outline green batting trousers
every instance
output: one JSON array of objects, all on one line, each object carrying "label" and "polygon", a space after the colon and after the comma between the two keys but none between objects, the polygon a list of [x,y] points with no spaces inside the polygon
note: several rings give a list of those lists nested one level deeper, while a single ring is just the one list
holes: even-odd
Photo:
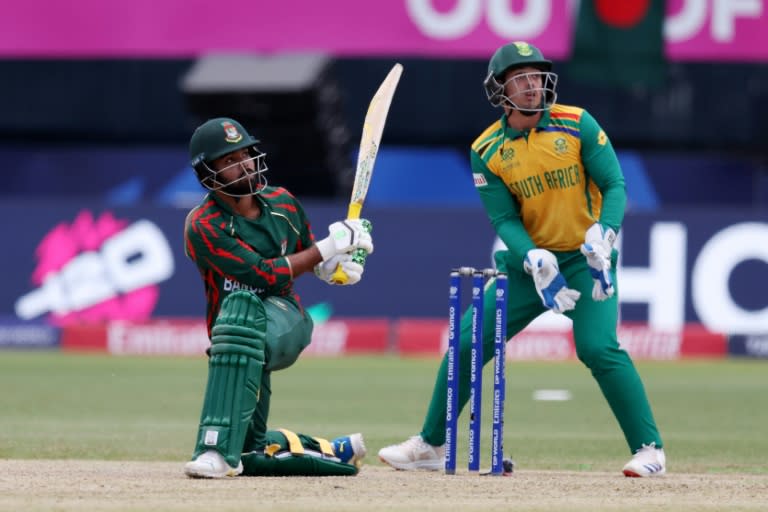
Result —
[{"label": "green batting trousers", "polygon": [[269,414],[271,394],[271,375],[273,371],[284,369],[292,365],[298,358],[300,354],[310,343],[313,326],[310,316],[289,301],[276,297],[270,297],[264,300],[265,313],[267,317],[266,348],[265,353],[265,366],[262,375],[257,404],[246,434],[243,451],[246,452],[263,450],[267,443],[267,423]]},{"label": "green batting trousers", "polygon": [[[591,371],[622,430],[631,453],[652,442],[658,447],[663,446],[642,381],[628,353],[619,347],[617,336],[618,302],[618,287],[615,273],[617,253],[613,254],[612,275],[616,292],[612,298],[598,303],[592,299],[593,280],[584,257],[577,251],[556,253],[560,269],[570,288],[578,290],[581,294],[575,308],[565,314],[573,320],[573,333],[577,357]],[[516,265],[508,264],[509,296],[507,311],[507,333],[509,339],[517,334],[545,310],[537,293],[532,278]],[[443,356],[421,434],[427,443],[437,446],[445,443],[447,368],[447,357]],[[468,402],[470,387],[471,309],[463,315],[460,336],[459,365],[459,413]],[[484,299],[483,364],[487,364],[493,357],[494,331],[495,286],[486,287]],[[508,271],[507,250],[495,253],[498,270]]]}]

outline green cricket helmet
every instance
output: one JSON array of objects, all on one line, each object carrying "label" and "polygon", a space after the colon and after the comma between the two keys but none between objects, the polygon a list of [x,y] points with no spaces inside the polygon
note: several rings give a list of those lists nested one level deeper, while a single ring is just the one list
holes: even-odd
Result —
[{"label": "green cricket helmet", "polygon": [[[555,103],[557,95],[555,91],[557,83],[557,75],[552,72],[552,62],[546,59],[538,48],[528,43],[519,41],[506,44],[497,49],[489,61],[488,72],[483,84],[489,101],[495,107],[506,105],[527,115],[532,115],[540,111],[547,110]],[[541,92],[541,100],[539,105],[533,106],[518,105],[522,100],[515,100],[516,96],[533,92]],[[507,72],[521,67],[533,67],[540,71],[527,73],[509,80],[505,79]],[[522,79],[526,85],[516,91],[517,85]],[[511,90],[507,90],[507,85],[513,82],[510,86]]]},{"label": "green cricket helmet", "polygon": [[[267,184],[263,173],[268,169],[265,160],[266,153],[261,152],[255,145],[259,143],[237,120],[222,117],[208,120],[197,128],[191,138],[189,146],[190,163],[201,185],[210,191],[218,191],[234,197],[241,197],[257,193]],[[248,150],[249,158],[235,162],[222,168],[213,168],[214,161],[229,154],[244,149]],[[235,166],[239,167],[240,175],[234,178],[226,179],[220,176]],[[253,168],[247,163],[254,162]]]}]

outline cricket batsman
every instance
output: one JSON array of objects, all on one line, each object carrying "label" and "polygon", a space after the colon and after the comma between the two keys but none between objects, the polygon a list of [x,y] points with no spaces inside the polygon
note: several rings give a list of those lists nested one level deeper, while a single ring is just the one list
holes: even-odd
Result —
[{"label": "cricket batsman", "polygon": [[237,120],[218,117],[204,122],[192,135],[189,147],[192,167],[201,185],[209,191],[200,204],[188,213],[184,230],[185,252],[199,270],[205,290],[210,341],[208,376],[192,460],[183,467],[187,476],[198,478],[218,478],[238,476],[355,475],[367,450],[360,432],[328,440],[283,429],[268,429],[272,372],[291,367],[311,340],[313,323],[293,289],[294,280],[308,271],[332,285],[331,274],[340,266],[347,275],[347,286],[360,282],[364,267],[352,260],[351,252],[359,249],[372,254],[373,241],[362,220],[344,220],[330,224],[326,238],[316,241],[300,202],[287,189],[267,185],[265,154],[256,147],[258,143]]}]

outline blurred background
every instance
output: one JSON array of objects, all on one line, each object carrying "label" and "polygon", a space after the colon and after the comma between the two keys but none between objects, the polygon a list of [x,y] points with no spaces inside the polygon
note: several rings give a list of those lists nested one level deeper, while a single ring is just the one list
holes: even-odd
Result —
[{"label": "blurred background", "polygon": [[[267,155],[269,184],[285,186],[303,201],[317,233],[346,213],[362,123],[371,96],[395,61],[405,70],[392,105],[363,215],[373,221],[376,250],[368,262],[364,281],[352,288],[331,287],[308,275],[297,280],[297,289],[319,323],[309,352],[328,354],[367,352],[437,354],[445,342],[448,272],[455,265],[490,266],[497,242],[472,184],[468,155],[472,140],[501,114],[487,103],[482,86],[490,56],[503,43],[525,39],[556,63],[559,102],[587,108],[610,136],[626,175],[629,203],[621,240],[620,287],[622,343],[639,358],[669,359],[700,356],[768,356],[768,155],[765,121],[768,117],[768,11],[765,0],[637,0],[622,2],[551,0],[396,0],[376,3],[339,0],[230,1],[225,4],[204,0],[83,0],[67,3],[32,0],[0,5],[0,156],[6,179],[0,191],[0,208],[8,244],[2,253],[3,285],[0,289],[0,346],[106,351],[117,354],[201,354],[206,346],[203,288],[193,264],[183,255],[182,230],[185,215],[204,195],[188,164],[187,143],[194,128],[209,117],[235,116],[260,140]],[[566,320],[544,316],[510,345],[510,358],[563,359],[574,357]]]}]

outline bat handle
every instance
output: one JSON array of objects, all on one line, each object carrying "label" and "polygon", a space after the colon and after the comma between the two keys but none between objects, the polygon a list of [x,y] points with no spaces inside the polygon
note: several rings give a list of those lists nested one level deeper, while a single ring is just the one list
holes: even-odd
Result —
[{"label": "bat handle", "polygon": [[[347,284],[349,278],[339,263],[331,277],[331,281],[333,284],[342,285]],[[361,248],[353,250],[352,257],[352,261],[361,265],[364,266],[368,255],[367,251]],[[365,230],[370,233],[372,230],[372,226],[370,222],[363,219],[362,223]]]}]

